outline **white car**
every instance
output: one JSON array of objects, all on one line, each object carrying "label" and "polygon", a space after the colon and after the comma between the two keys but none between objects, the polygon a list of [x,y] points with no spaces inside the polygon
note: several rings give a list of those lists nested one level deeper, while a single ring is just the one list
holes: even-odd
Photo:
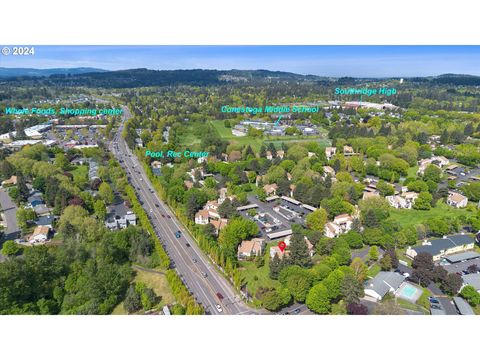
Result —
[{"label": "white car", "polygon": [[223,312],[223,311],[222,307],[218,304],[215,305],[215,306],[217,310],[219,313]]}]

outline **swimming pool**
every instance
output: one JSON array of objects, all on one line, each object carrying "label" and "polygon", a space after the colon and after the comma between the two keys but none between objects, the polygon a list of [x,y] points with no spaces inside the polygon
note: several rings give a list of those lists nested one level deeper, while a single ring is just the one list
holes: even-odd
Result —
[{"label": "swimming pool", "polygon": [[413,303],[416,302],[421,295],[421,290],[411,284],[404,282],[397,291],[397,296]]}]

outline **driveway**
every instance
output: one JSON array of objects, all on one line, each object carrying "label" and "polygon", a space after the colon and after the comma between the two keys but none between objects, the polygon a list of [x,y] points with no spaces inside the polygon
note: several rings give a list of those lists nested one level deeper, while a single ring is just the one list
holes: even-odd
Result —
[{"label": "driveway", "polygon": [[17,209],[16,205],[9,196],[4,189],[0,189],[0,206],[3,212],[5,220],[7,224],[7,227],[4,233],[5,237],[5,240],[11,240],[15,239],[19,237],[21,233],[17,223],[16,215]]}]

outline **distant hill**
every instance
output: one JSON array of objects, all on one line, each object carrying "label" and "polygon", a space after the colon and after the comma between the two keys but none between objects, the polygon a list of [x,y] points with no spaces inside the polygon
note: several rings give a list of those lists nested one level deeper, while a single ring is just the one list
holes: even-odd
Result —
[{"label": "distant hill", "polygon": [[106,72],[107,70],[86,67],[74,68],[55,68],[45,69],[23,68],[8,68],[0,67],[0,78],[17,77],[41,77],[61,74],[64,75],[74,75],[86,73],[102,72]]},{"label": "distant hill", "polygon": [[2,80],[8,82],[28,82],[32,84],[51,85],[74,86],[100,87],[107,88],[126,88],[156,86],[189,85],[203,86],[242,81],[255,82],[290,81],[314,81],[324,79],[324,78],[312,75],[301,75],[292,73],[263,70],[226,70],[228,71],[195,69],[189,70],[151,70],[142,68],[140,69],[134,69],[114,71],[101,71],[90,72],[86,71],[75,74],[66,72],[62,73],[56,73],[40,77],[36,76],[29,76],[3,77]]},{"label": "distant hill", "polygon": [[[53,69],[14,69],[0,68],[0,81],[17,85],[68,86],[78,86],[112,88],[127,88],[157,86],[166,86],[189,85],[199,86],[218,85],[229,83],[244,83],[255,84],[291,82],[297,83],[302,82],[313,82],[325,84],[348,85],[354,85],[360,82],[377,81],[381,79],[344,77],[335,78],[312,75],[304,75],[287,72],[264,70],[205,70],[201,69],[181,70],[152,70],[143,68],[114,71],[109,71],[91,68]],[[445,74],[438,76],[409,78],[410,81],[434,84],[465,85],[475,86],[480,84],[480,76],[449,74]],[[381,78],[382,82],[390,78]]]},{"label": "distant hill", "polygon": [[432,79],[432,82],[439,84],[463,85],[476,86],[480,86],[480,76],[467,75],[463,74],[442,74]]}]

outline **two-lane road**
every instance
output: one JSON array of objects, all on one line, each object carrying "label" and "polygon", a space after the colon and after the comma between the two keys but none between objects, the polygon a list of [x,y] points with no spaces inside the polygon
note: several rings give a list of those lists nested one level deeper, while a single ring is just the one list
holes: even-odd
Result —
[{"label": "two-lane road", "polygon": [[[166,204],[159,199],[143,168],[135,155],[130,150],[120,134],[123,128],[123,121],[110,145],[110,149],[120,162],[122,166],[126,171],[129,178],[129,182],[134,188],[139,199],[143,203],[143,207],[149,216],[151,222],[167,253],[186,286],[196,299],[210,314],[251,314],[256,313],[241,301],[239,296],[227,281],[210,262],[203,252],[199,249],[195,241]],[[124,107],[124,120],[128,119],[130,115],[128,108]],[[176,235],[178,229],[182,232],[178,239]],[[221,306],[221,313],[217,308],[217,304]],[[216,294],[221,294],[222,299]]]}]

